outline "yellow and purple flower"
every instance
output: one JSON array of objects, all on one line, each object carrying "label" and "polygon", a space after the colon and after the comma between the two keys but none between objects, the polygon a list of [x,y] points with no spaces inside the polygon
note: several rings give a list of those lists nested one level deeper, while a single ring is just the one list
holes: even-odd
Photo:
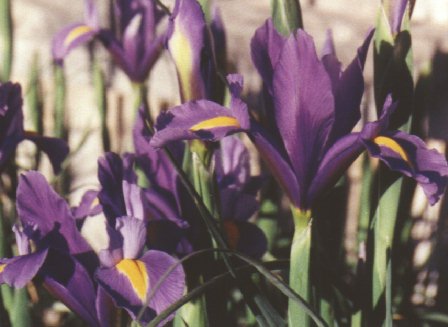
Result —
[{"label": "yellow and purple flower", "polygon": [[114,13],[118,26],[117,31],[99,28],[97,10],[92,0],[86,0],[86,20],[81,23],[75,23],[64,28],[53,38],[52,53],[56,62],[61,63],[66,56],[72,49],[97,37],[110,53],[116,63],[132,81],[140,83],[144,82],[148,76],[150,70],[158,58],[163,48],[164,35],[156,35],[156,28],[163,15],[157,8],[154,0],[123,0],[114,2]]},{"label": "yellow and purple flower", "polygon": [[[247,107],[239,98],[242,86],[242,78],[234,75],[228,77],[232,100],[229,109],[207,100],[199,100],[186,103],[160,115],[156,124],[157,131],[150,144],[159,147],[172,140],[200,138],[204,140],[215,141],[235,132],[247,132],[295,207],[305,211],[311,208],[325,191],[337,181],[348,167],[365,148],[390,167],[416,179],[424,189],[432,204],[443,194],[447,180],[448,168],[446,161],[441,154],[427,149],[419,138],[400,132],[387,131],[388,115],[384,114],[378,122],[367,124],[361,133],[350,133],[360,117],[360,103],[364,88],[362,73],[368,47],[374,31],[370,32],[351,64],[343,71],[339,62],[331,51],[319,60],[311,37],[301,29],[287,38],[280,35],[274,28],[271,21],[267,21],[256,33],[252,43],[252,58],[263,79],[271,105],[269,132],[249,117]],[[394,106],[389,99],[385,105],[385,112],[393,111]],[[382,126],[375,129],[371,126]]]}]

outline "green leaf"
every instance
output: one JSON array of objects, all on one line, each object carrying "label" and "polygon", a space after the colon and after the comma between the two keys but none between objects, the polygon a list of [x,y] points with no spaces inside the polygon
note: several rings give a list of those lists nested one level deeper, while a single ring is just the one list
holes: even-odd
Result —
[{"label": "green leaf", "polygon": [[0,82],[5,82],[9,80],[11,74],[13,59],[13,27],[11,9],[11,0],[0,0],[0,47],[1,51],[0,58],[2,58],[0,69]]},{"label": "green leaf", "polygon": [[[315,313],[308,303],[299,295],[262,264],[255,260],[240,253],[228,250],[220,249],[209,249],[195,252],[191,254],[186,258],[171,266],[154,287],[154,288],[148,299],[150,299],[170,273],[182,262],[196,256],[204,254],[204,253],[214,251],[227,253],[229,255],[237,257],[254,268],[262,275],[275,287],[282,293],[292,300],[304,311],[310,316],[318,327],[327,325],[319,315]],[[183,305],[192,299],[204,293],[206,289],[222,279],[232,275],[229,271],[220,275],[214,277],[194,289],[155,318],[148,326],[156,326]],[[236,270],[242,269],[241,267]]]}]

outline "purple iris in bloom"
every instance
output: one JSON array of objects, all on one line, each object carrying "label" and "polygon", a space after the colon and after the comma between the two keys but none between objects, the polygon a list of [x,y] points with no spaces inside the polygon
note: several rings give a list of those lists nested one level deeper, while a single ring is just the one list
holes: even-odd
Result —
[{"label": "purple iris in bloom", "polygon": [[233,74],[228,77],[229,86],[232,96],[230,110],[210,101],[202,100],[189,102],[160,115],[156,124],[157,131],[152,141],[152,145],[159,147],[172,140],[199,138],[214,141],[233,133],[243,131],[247,132],[295,207],[303,211],[309,210],[328,187],[332,186],[359,154],[365,149],[392,168],[416,179],[425,191],[431,203],[435,203],[443,193],[447,180],[448,166],[442,155],[426,148],[419,138],[400,132],[388,132],[387,127],[389,113],[394,110],[395,105],[388,98],[380,121],[366,125],[361,133],[350,133],[360,117],[360,103],[364,88],[362,72],[368,48],[373,32],[370,32],[351,64],[343,71],[339,62],[333,53],[328,53],[319,61],[312,38],[301,29],[287,38],[280,36],[269,19],[256,33],[252,41],[252,58],[262,77],[272,104],[271,120],[268,132],[249,116],[247,107],[239,98],[242,87],[242,78]]},{"label": "purple iris in bloom", "polygon": [[100,284],[112,298],[118,306],[126,309],[133,319],[139,318],[140,322],[146,324],[158,314],[159,314],[183,295],[185,283],[184,271],[181,265],[177,266],[161,285],[151,298],[149,297],[158,281],[170,267],[177,263],[176,259],[164,252],[155,250],[144,251],[147,232],[145,222],[139,218],[124,216],[115,218],[115,226],[111,226],[107,221],[99,216],[86,218],[82,230],[83,234],[98,254],[102,266],[95,273],[96,278]]},{"label": "purple iris in bloom", "polygon": [[[261,184],[259,178],[250,176],[249,155],[243,143],[236,138],[222,139],[221,148],[214,153],[215,171],[217,182],[217,191],[219,195],[219,214],[222,219],[223,233],[227,240],[230,248],[254,257],[260,258],[266,252],[267,242],[263,232],[255,225],[248,221],[257,211],[259,206],[255,196]],[[149,181],[151,186],[149,190],[168,200],[170,197],[171,208],[175,208],[179,215],[188,220],[190,226],[182,232],[184,236],[179,239],[180,235],[171,229],[172,240],[178,240],[178,251],[182,254],[190,252],[195,248],[199,249],[207,246],[199,241],[206,231],[201,231],[202,224],[197,218],[200,214],[191,204],[191,200],[185,196],[177,174],[168,158],[162,151],[157,151],[150,145],[151,134],[144,124],[144,113],[141,111],[134,130],[134,141],[140,154],[137,158]],[[182,158],[183,150],[180,146],[176,148],[171,143],[170,148],[177,158]]]},{"label": "purple iris in bloom", "polygon": [[[98,264],[98,259],[76,228],[75,221],[66,202],[52,190],[42,175],[36,172],[28,172],[20,177],[17,193],[17,208],[21,224],[14,227],[20,256],[9,259],[0,259],[0,283],[5,283],[14,287],[21,287],[38,275],[46,288],[57,298],[65,304],[75,313],[91,326],[111,326],[111,320],[113,316],[113,305],[110,298],[104,291],[93,279],[92,275]],[[31,252],[31,240],[36,250]]]},{"label": "purple iris in bloom", "polygon": [[47,153],[52,164],[53,168],[56,173],[60,171],[62,163],[69,151],[67,144],[62,140],[56,138],[44,137],[32,132],[28,132],[24,130],[24,120],[22,106],[21,88],[19,84],[8,83],[0,84],[0,171],[4,168],[19,143],[24,140],[29,140],[34,142],[39,149]]},{"label": "purple iris in bloom", "polygon": [[60,31],[53,39],[52,51],[55,61],[61,63],[67,54],[74,48],[95,38],[99,39],[111,54],[116,63],[127,75],[134,82],[141,83],[145,81],[152,67],[162,51],[164,35],[156,36],[156,28],[162,17],[161,13],[156,7],[155,0],[120,0],[114,2],[114,13],[118,27],[116,31],[99,28],[97,10],[92,0],[86,0],[86,17],[84,22],[71,24]]}]

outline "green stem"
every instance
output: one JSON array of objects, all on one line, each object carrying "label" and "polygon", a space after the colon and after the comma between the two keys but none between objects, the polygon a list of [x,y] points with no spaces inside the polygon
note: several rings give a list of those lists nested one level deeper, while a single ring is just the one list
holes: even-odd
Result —
[{"label": "green stem", "polygon": [[95,93],[96,101],[100,116],[101,130],[103,148],[104,152],[110,151],[110,137],[109,130],[107,125],[108,111],[108,107],[104,75],[100,65],[97,59],[94,63],[94,75],[93,77]]},{"label": "green stem", "polygon": [[299,28],[303,28],[303,23],[300,4],[298,0],[271,0],[271,14],[275,28],[283,35],[287,36],[294,32]]},{"label": "green stem", "polygon": [[[387,277],[388,268],[391,264],[391,252],[395,227],[399,206],[402,183],[402,178],[395,180],[385,191],[383,183],[385,181],[380,180],[380,192],[381,196],[375,217],[374,228],[374,246],[373,269],[373,276],[372,303],[374,311],[381,302],[381,298],[386,296],[386,292],[391,291],[386,288],[388,281]],[[391,303],[385,303],[385,311],[386,317],[391,317]],[[385,168],[380,166],[379,173],[381,173]],[[385,321],[386,326],[392,322]]]},{"label": "green stem", "polygon": [[[295,227],[293,239],[291,247],[289,284],[292,289],[303,298],[306,302],[310,303],[310,262],[311,240],[311,228],[312,224],[311,213],[310,211],[303,211],[297,208],[292,208],[292,211]],[[295,303],[290,300],[288,304],[288,319],[290,327],[301,326],[305,327],[309,325],[309,319],[307,313]]]},{"label": "green stem", "polygon": [[11,75],[13,56],[13,28],[11,10],[11,0],[0,0],[0,41],[2,45],[0,49],[2,49],[1,53],[2,61],[2,66],[0,72],[0,82],[5,82],[9,80]]},{"label": "green stem", "polygon": [[66,134],[65,108],[66,98],[66,83],[64,71],[63,66],[57,65],[57,63],[54,67],[54,82],[55,88],[54,111],[54,136],[62,139],[66,139],[67,135]]}]

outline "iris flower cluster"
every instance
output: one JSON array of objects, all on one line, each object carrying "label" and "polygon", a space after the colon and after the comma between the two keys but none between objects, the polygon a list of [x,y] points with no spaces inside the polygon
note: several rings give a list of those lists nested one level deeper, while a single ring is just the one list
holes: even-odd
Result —
[{"label": "iris flower cluster", "polygon": [[[448,179],[448,163],[443,155],[427,146],[420,137],[390,128],[390,120],[400,103],[392,93],[386,96],[376,119],[359,126],[364,85],[363,71],[374,30],[370,30],[349,65],[344,70],[336,55],[331,39],[327,39],[321,58],[317,54],[313,38],[300,27],[288,35],[280,34],[271,18],[256,30],[251,42],[252,61],[263,82],[263,93],[267,120],[261,123],[243,100],[243,76],[231,73],[222,80],[225,48],[223,25],[218,11],[214,8],[208,20],[197,0],[177,0],[168,21],[168,28],[160,34],[155,32],[166,13],[152,0],[119,0],[112,3],[117,27],[110,29],[101,28],[95,3],[87,0],[85,21],[67,26],[54,37],[52,50],[55,61],[60,64],[72,49],[95,38],[102,42],[119,66],[133,82],[143,84],[165,45],[176,67],[182,104],[161,113],[153,127],[145,107],[140,108],[132,131],[135,151],[121,154],[109,152],[98,158],[98,188],[87,191],[77,206],[71,208],[63,197],[56,193],[41,173],[34,171],[23,173],[19,178],[16,203],[18,219],[13,228],[18,250],[18,256],[0,259],[0,284],[21,288],[32,282],[39,283],[90,326],[116,326],[124,309],[132,320],[145,325],[183,298],[185,291],[215,271],[209,267],[190,267],[179,262],[207,249],[221,250],[260,260],[268,250],[267,237],[253,221],[259,210],[260,191],[266,176],[252,176],[250,164],[251,156],[244,142],[236,134],[245,132],[289,200],[294,216],[305,218],[305,223],[296,220],[296,232],[311,224],[314,208],[325,201],[327,194],[357,158],[364,152],[380,161],[391,170],[412,178],[421,186],[431,206],[442,198]],[[11,161],[17,145],[25,139],[31,140],[48,155],[56,173],[68,153],[68,146],[60,140],[24,131],[21,92],[19,84],[5,83],[0,85],[0,172]],[[308,277],[309,253],[299,253],[302,263],[291,257],[288,294],[301,295],[305,301],[310,301],[309,290],[296,280]],[[194,167],[200,176],[189,176],[186,167],[195,154],[190,140],[201,140],[210,164]],[[203,196],[194,182],[204,176],[210,178],[199,182],[213,190],[213,208],[197,204],[197,196]],[[222,268],[221,258],[234,279],[239,278],[227,257],[216,254],[203,262]],[[407,2],[403,0],[393,13],[392,32],[399,33]],[[226,248],[220,249],[220,242],[203,221],[204,211],[212,217],[212,226],[217,226]],[[293,241],[291,256],[306,250],[307,238],[302,243]],[[242,286],[243,297],[251,299],[252,285],[250,280],[247,293]],[[303,276],[295,276],[299,264],[303,264]],[[224,106],[224,83],[230,96]],[[162,322],[173,319],[173,311]],[[290,317],[291,325],[299,320]]]}]

